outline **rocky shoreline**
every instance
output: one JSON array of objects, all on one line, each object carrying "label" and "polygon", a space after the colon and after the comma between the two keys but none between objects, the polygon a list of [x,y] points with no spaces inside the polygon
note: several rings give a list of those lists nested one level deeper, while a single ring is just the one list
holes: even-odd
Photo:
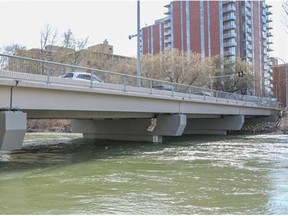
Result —
[{"label": "rocky shoreline", "polygon": [[[232,131],[228,134],[252,134],[271,133],[284,134],[288,134],[288,113],[284,112],[280,112],[280,118],[276,121],[260,121],[256,119],[248,119],[240,131]],[[27,132],[63,132],[70,133],[71,131],[71,122],[70,120],[62,119],[55,119],[57,120],[52,119],[54,120],[28,120],[27,128]]]},{"label": "rocky shoreline", "polygon": [[265,134],[269,133],[280,134],[288,134],[288,113],[281,111],[280,114],[279,118],[276,120],[269,120],[265,121],[256,119],[247,119],[242,128],[240,131],[232,131],[231,134]]}]

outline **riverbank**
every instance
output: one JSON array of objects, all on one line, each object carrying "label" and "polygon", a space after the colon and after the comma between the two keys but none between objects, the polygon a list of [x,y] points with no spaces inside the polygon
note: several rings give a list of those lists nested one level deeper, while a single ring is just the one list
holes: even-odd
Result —
[{"label": "riverbank", "polygon": [[241,130],[239,131],[232,131],[231,134],[264,134],[268,133],[281,134],[288,134],[288,113],[287,113],[283,111],[280,114],[279,118],[275,121],[273,118],[265,120],[256,118],[250,119],[246,119],[244,124]]},{"label": "riverbank", "polygon": [[68,133],[71,132],[71,120],[63,119],[38,119],[36,120],[28,120],[27,125],[27,132],[64,132]]}]

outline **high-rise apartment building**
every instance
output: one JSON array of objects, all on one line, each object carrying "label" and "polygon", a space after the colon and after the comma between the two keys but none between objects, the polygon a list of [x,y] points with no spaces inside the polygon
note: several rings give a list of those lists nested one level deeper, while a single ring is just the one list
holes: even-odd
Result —
[{"label": "high-rise apartment building", "polygon": [[192,1],[187,0],[183,1],[173,1],[168,5],[164,6],[167,8],[166,17],[155,21],[154,25],[144,27],[141,31],[142,41],[141,52],[145,54],[149,53],[153,55],[161,52],[165,50],[176,48],[182,51],[189,51],[201,53],[202,57],[210,57],[216,55],[220,55],[228,58],[232,61],[239,57],[253,65],[253,72],[256,78],[254,92],[258,96],[266,96],[271,95],[271,90],[272,86],[271,81],[271,63],[269,57],[270,45],[271,43],[269,39],[272,35],[270,32],[271,28],[268,24],[272,21],[268,16],[272,14],[269,6],[263,1],[238,1],[234,0],[226,1],[214,1],[210,0]]}]

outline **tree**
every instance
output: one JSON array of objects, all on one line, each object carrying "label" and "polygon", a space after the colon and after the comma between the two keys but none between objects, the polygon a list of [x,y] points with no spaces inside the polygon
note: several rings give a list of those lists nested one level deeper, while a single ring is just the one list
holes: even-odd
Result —
[{"label": "tree", "polygon": [[167,50],[159,54],[153,56],[151,55],[144,55],[142,58],[142,75],[149,78],[158,79],[171,82],[175,82],[180,84],[189,85],[193,85],[202,87],[207,85],[210,81],[206,79],[208,75],[209,77],[213,70],[213,63],[210,58],[202,58],[200,54],[187,52],[183,53],[176,49],[171,50]]},{"label": "tree", "polygon": [[[44,26],[40,33],[40,45],[41,55],[42,59],[46,59],[47,54],[48,56],[48,60],[53,61],[54,56],[52,54],[52,46],[57,42],[57,38],[58,32],[55,28],[54,30],[51,25],[48,24]],[[48,46],[49,45],[51,46]]]},{"label": "tree", "polygon": [[[6,46],[5,46],[1,48],[1,53],[9,55],[19,55],[19,53],[26,50],[26,47],[18,44],[14,44]],[[18,71],[20,67],[20,63],[19,60],[13,59],[12,60],[7,57],[5,57],[1,56],[0,61],[0,68],[5,70],[8,66],[10,70],[11,68],[16,69],[17,67]]]},{"label": "tree", "polygon": [[[214,69],[215,74],[212,77],[213,84],[212,88],[218,90],[232,93],[237,92],[243,94],[248,94],[248,89],[253,88],[254,78],[254,77],[252,73],[252,65],[238,58],[233,62],[227,59],[220,56],[214,56],[213,59],[215,71]],[[239,71],[243,72],[243,76],[238,76]]]},{"label": "tree", "polygon": [[284,0],[282,4],[282,6],[284,13],[283,22],[287,32],[288,32],[288,0]]},{"label": "tree", "polygon": [[83,54],[82,50],[87,46],[89,36],[83,39],[81,39],[75,38],[74,34],[73,33],[69,28],[63,35],[63,39],[61,53],[62,58],[64,58],[64,62],[68,62],[70,64],[74,65],[78,65],[81,61],[83,58]]}]

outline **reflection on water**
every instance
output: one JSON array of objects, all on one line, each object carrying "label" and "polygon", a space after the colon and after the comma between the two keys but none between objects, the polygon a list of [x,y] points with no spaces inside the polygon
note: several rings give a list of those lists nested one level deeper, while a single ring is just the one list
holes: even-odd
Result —
[{"label": "reflection on water", "polygon": [[287,136],[283,135],[229,136],[196,136],[165,140],[163,144],[140,143],[130,142],[95,141],[85,140],[79,134],[27,134],[25,139],[23,150],[12,152],[0,152],[0,213],[5,214],[287,214],[288,210],[288,153]]}]

